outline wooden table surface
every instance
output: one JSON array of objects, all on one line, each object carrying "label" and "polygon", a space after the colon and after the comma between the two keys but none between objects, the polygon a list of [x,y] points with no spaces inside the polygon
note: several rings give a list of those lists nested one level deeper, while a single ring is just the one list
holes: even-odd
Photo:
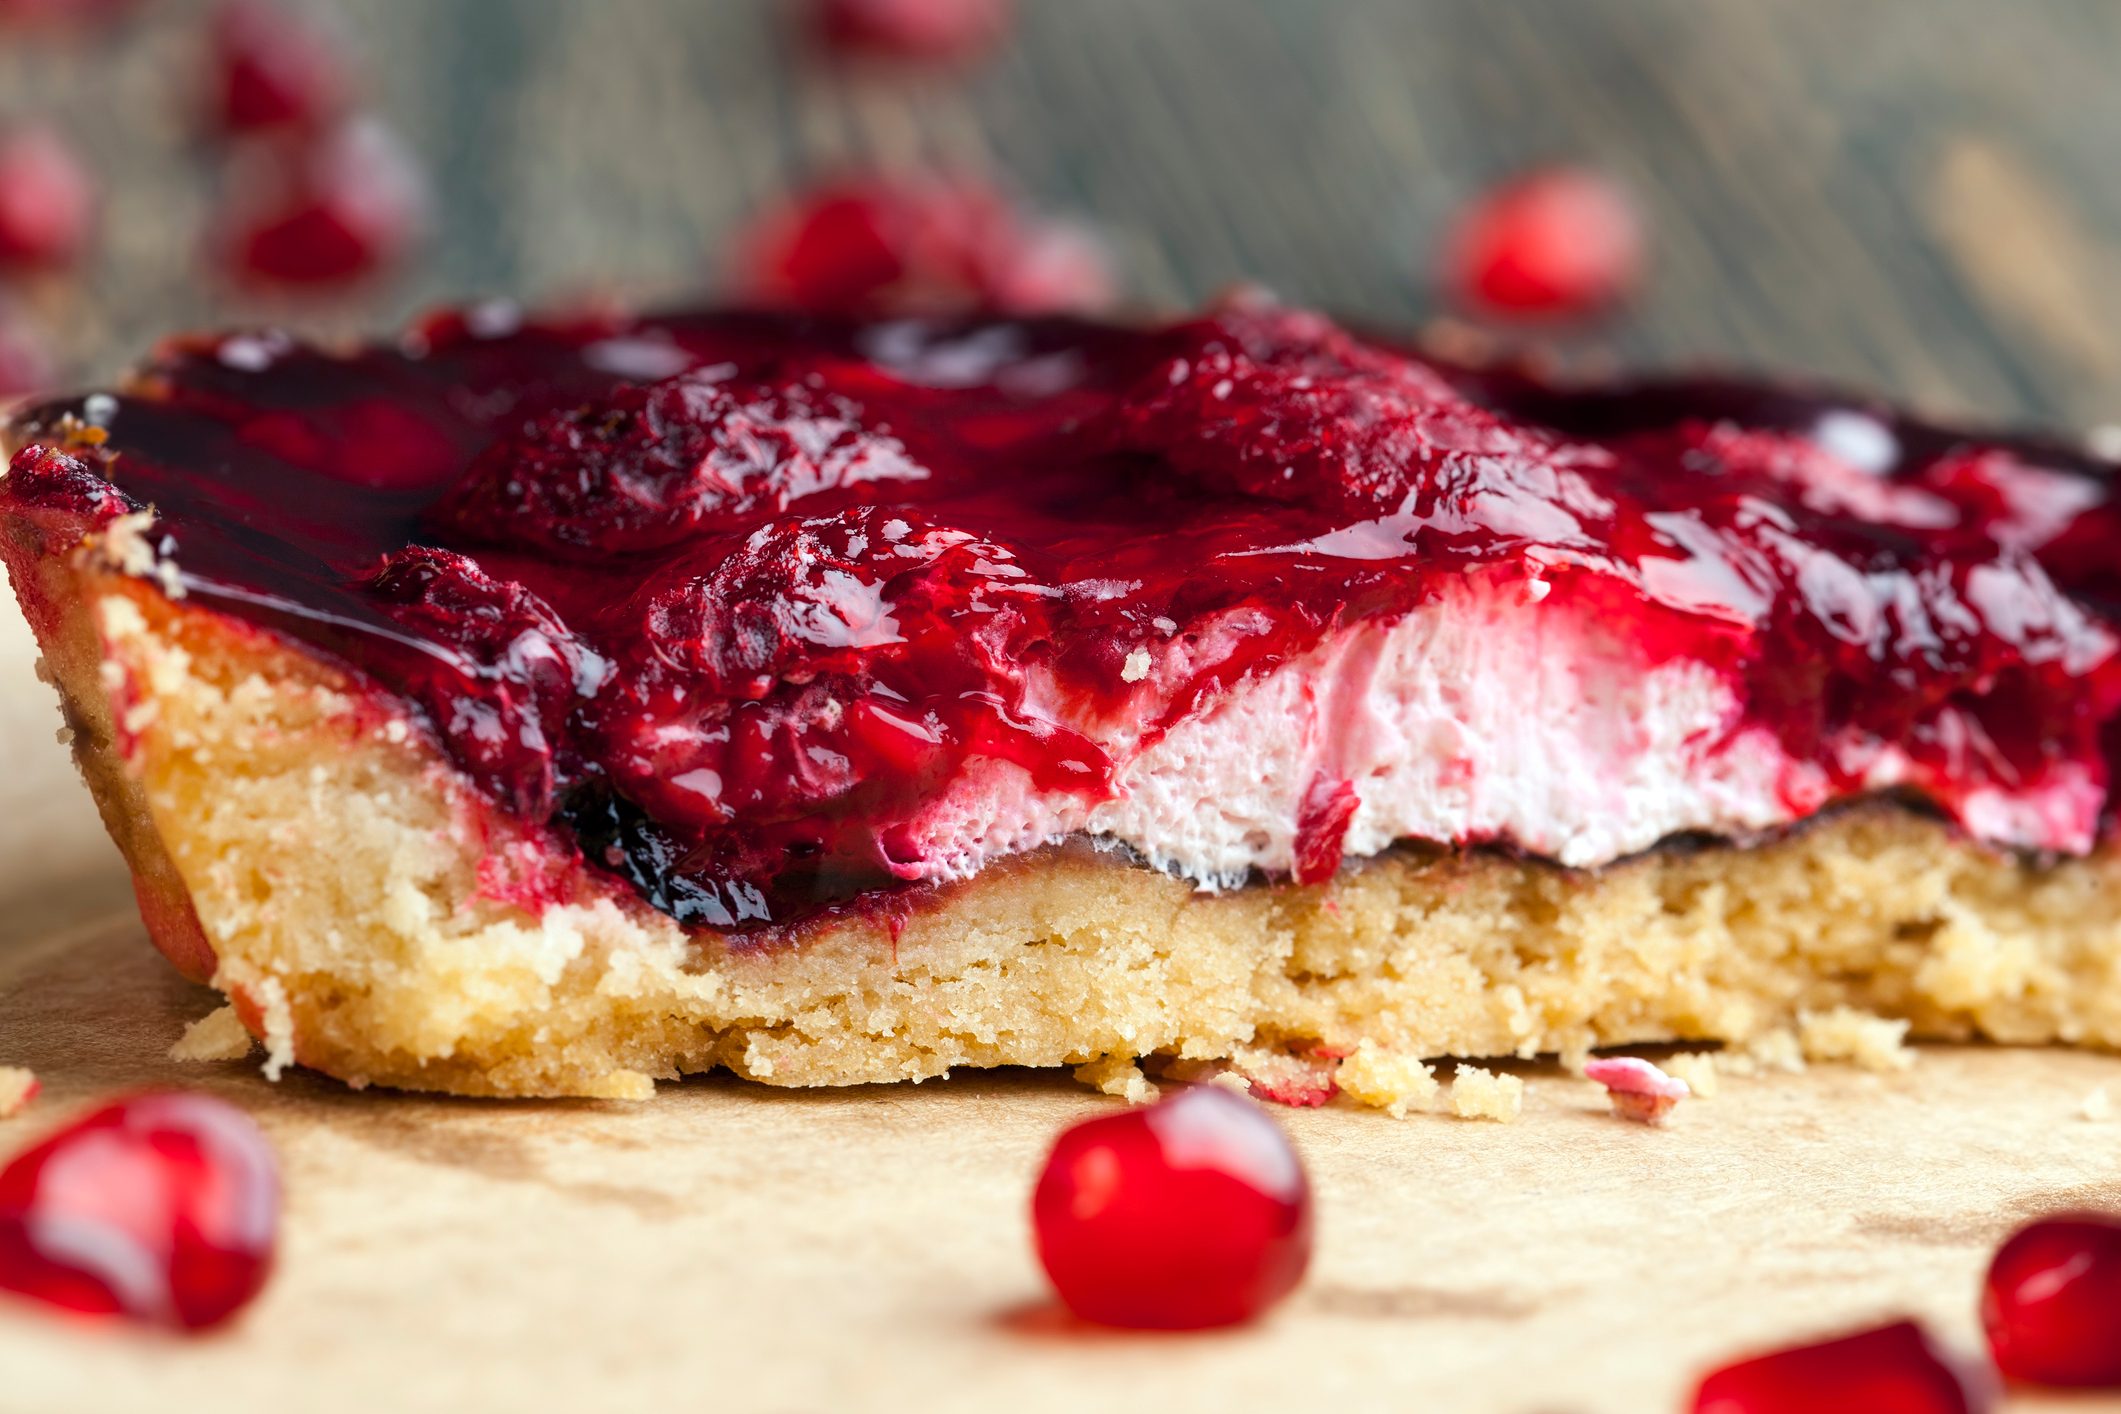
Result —
[{"label": "wooden table surface", "polygon": [[[1087,215],[1109,234],[1134,301],[1178,308],[1240,278],[1376,322],[1415,324],[1438,312],[1423,271],[1440,223],[1482,183],[1541,158],[1594,160],[1633,186],[1655,225],[1655,278],[1639,304],[1597,338],[1634,362],[1777,366],[1876,386],[1941,412],[2082,426],[2121,418],[2120,6],[2092,0],[1025,0],[1014,39],[963,74],[851,74],[807,59],[775,4],[749,0],[340,0],[376,102],[436,178],[437,234],[423,257],[388,287],[306,306],[244,300],[199,274],[217,159],[191,127],[202,4],[147,0],[134,21],[102,38],[0,37],[0,119],[45,117],[80,145],[108,186],[103,238],[85,275],[12,295],[80,378],[107,376],[169,328],[275,319],[322,331],[380,327],[438,300],[480,294],[677,299],[712,287],[718,250],[748,211],[806,177],[849,167],[938,165],[1005,175],[1041,204]],[[254,1407],[567,1407],[624,1393],[636,1407],[857,1408],[1054,1407],[1154,1393],[1168,1402],[1485,1410],[1660,1409],[1717,1350],[1895,1308],[1922,1310],[1965,1339],[1982,1252],[2015,1215],[2060,1201],[2114,1201],[2116,1128],[2073,1121],[2078,1097],[2121,1076],[2110,1058],[1944,1051],[1890,1082],[1832,1072],[1738,1085],[1674,1135],[1649,1137],[1599,1121],[1579,1081],[1535,1076],[1533,1112],[1514,1130],[1326,1111],[1296,1121],[1328,1199],[1319,1280],[1267,1332],[1198,1345],[1086,1340],[1041,1316],[1019,1229],[1023,1185],[1052,1124],[1099,1102],[1046,1080],[977,1079],[911,1092],[787,1098],[716,1083],[681,1086],[647,1108],[477,1105],[346,1093],[308,1078],[269,1087],[248,1068],[176,1072],[160,1052],[206,1001],[147,957],[107,849],[50,736],[54,718],[11,614],[0,629],[0,1058],[43,1068],[51,1101],[0,1129],[0,1150],[90,1095],[142,1081],[208,1083],[256,1108],[286,1151],[295,1192],[286,1272],[233,1337],[192,1350],[52,1334],[38,1320],[0,1312],[0,1410],[188,1407],[220,1390]]]}]

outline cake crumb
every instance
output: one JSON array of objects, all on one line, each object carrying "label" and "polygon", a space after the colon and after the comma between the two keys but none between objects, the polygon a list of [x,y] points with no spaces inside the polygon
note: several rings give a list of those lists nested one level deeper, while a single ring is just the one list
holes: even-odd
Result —
[{"label": "cake crumb", "polygon": [[1718,1059],[1718,1066],[1726,1073],[1739,1076],[1754,1076],[1764,1072],[1801,1073],[1806,1069],[1805,1053],[1795,1032],[1787,1029],[1779,1029],[1754,1036],[1739,1050],[1723,1052]]},{"label": "cake crumb", "polygon": [[2093,1122],[2101,1122],[2113,1118],[2114,1107],[2105,1086],[2094,1087],[2080,1104],[2078,1113],[2081,1119]]},{"label": "cake crumb", "polygon": [[1661,1125],[1680,1101],[1691,1095],[1691,1088],[1686,1081],[1670,1075],[1649,1061],[1631,1057],[1606,1057],[1587,1062],[1584,1068],[1585,1077],[1605,1087],[1611,1111],[1620,1118],[1651,1125]]},{"label": "cake crumb", "polygon": [[1908,1069],[1915,1062],[1915,1053],[1905,1044],[1910,1022],[1885,1018],[1848,1007],[1838,1007],[1825,1013],[1807,1014],[1800,1019],[1799,1040],[1804,1057],[1814,1060],[1848,1062],[1872,1071],[1896,1071]]},{"label": "cake crumb", "polygon": [[285,988],[277,977],[268,977],[256,987],[259,1009],[262,1016],[267,1058],[262,1071],[267,1079],[276,1082],[295,1059],[293,1040],[294,1026],[292,1009]]},{"label": "cake crumb", "polygon": [[0,1066],[0,1119],[9,1119],[19,1114],[33,1102],[41,1089],[41,1083],[35,1073],[26,1067]]},{"label": "cake crumb", "polygon": [[1718,1094],[1720,1087],[1720,1070],[1716,1053],[1703,1051],[1678,1053],[1665,1058],[1661,1067],[1666,1073],[1686,1082],[1693,1096],[1702,1099],[1711,1098]]},{"label": "cake crumb", "polygon": [[1521,1114],[1524,1087],[1522,1079],[1514,1075],[1494,1073],[1483,1068],[1461,1064],[1455,1068],[1450,1097],[1453,1112],[1461,1118],[1490,1120],[1502,1123],[1514,1122]]},{"label": "cake crumb", "polygon": [[1121,673],[1122,680],[1130,683],[1142,681],[1149,675],[1151,664],[1150,654],[1144,649],[1137,648],[1128,654],[1124,662]]},{"label": "cake crumb", "polygon": [[645,1101],[655,1096],[655,1081],[643,1072],[627,1069],[616,1069],[606,1073],[583,1088],[580,1093],[591,1098],[630,1101]]},{"label": "cake crumb", "polygon": [[1341,1062],[1336,1078],[1342,1091],[1361,1104],[1384,1110],[1396,1118],[1406,1117],[1413,1102],[1425,1102],[1434,1097],[1440,1088],[1432,1067],[1417,1057],[1385,1050],[1366,1038]]},{"label": "cake crumb", "polygon": [[1340,1064],[1339,1054],[1313,1050],[1300,1053],[1260,1048],[1241,1048],[1230,1058],[1229,1066],[1248,1081],[1253,1096],[1274,1103],[1300,1108],[1319,1107],[1329,1102],[1338,1092],[1337,1072]]},{"label": "cake crumb", "polygon": [[1158,1091],[1148,1080],[1132,1056],[1110,1054],[1074,1068],[1073,1075],[1078,1082],[1092,1087],[1107,1095],[1123,1098],[1131,1104],[1141,1104],[1156,1097]]},{"label": "cake crumb", "polygon": [[251,1053],[254,1042],[234,1005],[224,1005],[213,1012],[188,1024],[182,1036],[169,1048],[168,1057],[173,1061],[191,1063],[241,1060]]}]

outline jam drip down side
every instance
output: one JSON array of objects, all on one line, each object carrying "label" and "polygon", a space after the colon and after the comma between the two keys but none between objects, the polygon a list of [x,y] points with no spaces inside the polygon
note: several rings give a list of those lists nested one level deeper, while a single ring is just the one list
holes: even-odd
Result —
[{"label": "jam drip down side", "polygon": [[[923,820],[969,781],[1089,808],[1114,797],[1135,754],[1354,626],[1392,622],[1483,576],[1525,583],[1610,625],[1644,661],[1705,664],[1791,763],[1780,786],[1794,818],[1865,790],[1882,758],[1907,763],[1898,778],[1981,834],[1980,800],[2041,790],[2065,804],[2001,844],[2082,852],[2102,830],[2121,684],[2113,625],[2121,590],[2110,468],[2058,445],[1951,433],[1852,398],[1716,381],[1558,389],[1511,373],[1455,368],[1278,306],[1236,305],[1156,329],[1051,321],[845,322],[737,313],[533,322],[491,307],[434,318],[394,345],[332,356],[268,334],[177,341],[129,392],[36,408],[0,499],[15,517],[76,532],[144,507],[196,601],[260,623],[342,661],[411,704],[460,767],[504,809],[557,827],[586,857],[686,923],[772,926],[893,884],[951,878],[967,861],[937,857]],[[1320,780],[1307,797],[1298,873],[1329,875],[1356,799],[1346,782]]]}]

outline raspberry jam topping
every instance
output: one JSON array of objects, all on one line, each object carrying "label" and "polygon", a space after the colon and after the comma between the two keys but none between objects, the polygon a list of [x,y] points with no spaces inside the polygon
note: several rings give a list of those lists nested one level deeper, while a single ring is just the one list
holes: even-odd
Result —
[{"label": "raspberry jam topping", "polygon": [[2046,1385],[2121,1388],[2121,1220],[2097,1214],[2041,1219],[2022,1228],[2002,1245],[1991,1265],[1983,1288],[1982,1318],[1997,1366],[2008,1378]]},{"label": "raspberry jam topping", "polygon": [[121,1316],[184,1329],[203,1329],[227,1321],[260,1291],[271,1269],[281,1208],[277,1163],[269,1144],[246,1115],[222,1101],[196,1094],[164,1093],[135,1096],[90,1113],[17,1156],[0,1173],[0,1289],[78,1313]]},{"label": "raspberry jam topping", "polygon": [[1780,1350],[1721,1368],[1703,1379],[1690,1406],[1694,1414],[1980,1414],[1994,1407],[1995,1395],[1985,1374],[1960,1365],[1915,1322],[1903,1321],[1817,1344]]},{"label": "raspberry jam topping", "polygon": [[1032,1213],[1039,1256],[1060,1298],[1076,1315],[1096,1323],[1126,1328],[1191,1329],[1234,1324],[1256,1318],[1297,1286],[1309,1262],[1312,1244],[1311,1194],[1303,1166],[1279,1127],[1254,1103],[1214,1085],[1189,1088],[1163,1103],[1082,1122],[1061,1134],[1036,1186]]},{"label": "raspberry jam topping", "polygon": [[[393,710],[409,710],[491,799],[683,921],[728,928],[786,924],[887,886],[964,877],[991,856],[1058,840],[1123,791],[1128,763],[1243,688],[1371,625],[1468,592],[1612,627],[1636,672],[1681,662],[1729,688],[1728,736],[1772,744],[1771,801],[1787,820],[1888,786],[1920,798],[1992,844],[2082,853],[2102,835],[2121,678],[2111,618],[2121,595],[2109,466],[2058,445],[1950,432],[1856,399],[1711,380],[1556,389],[1508,371],[1462,369],[1356,336],[1304,311],[1240,302],[1168,328],[989,318],[875,320],[759,313],[527,321],[492,305],[434,319],[395,345],[331,355],[267,333],[174,342],[132,391],[33,408],[0,504],[18,526],[9,553],[71,548],[96,524],[149,505],[190,599],[292,637],[364,674]],[[1289,873],[1315,883],[1336,869],[1369,781],[1324,768],[1291,782]],[[1470,831],[1448,843],[1524,842]]]}]

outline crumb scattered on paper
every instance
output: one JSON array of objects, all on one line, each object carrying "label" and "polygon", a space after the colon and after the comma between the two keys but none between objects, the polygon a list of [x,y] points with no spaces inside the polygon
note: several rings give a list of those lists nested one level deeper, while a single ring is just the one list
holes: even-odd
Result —
[{"label": "crumb scattered on paper", "polygon": [[1431,1100],[1440,1088],[1432,1067],[1419,1058],[1383,1049],[1367,1038],[1341,1062],[1337,1077],[1341,1090],[1359,1103],[1384,1110],[1396,1117],[1404,1117],[1413,1103]]},{"label": "crumb scattered on paper", "polygon": [[2113,1118],[2114,1106],[2105,1087],[2099,1086],[2094,1088],[2081,1102],[2079,1108],[2079,1116],[2086,1121],[2099,1122]]},{"label": "crumb scattered on paper", "polygon": [[1798,1037],[1803,1054],[1809,1060],[1847,1062],[1872,1071],[1898,1071],[1907,1069],[1915,1062],[1915,1053],[1906,1044],[1909,1021],[1889,1019],[1847,1007],[1839,1007],[1827,1012],[1807,1015],[1801,1019]]},{"label": "crumb scattered on paper", "polygon": [[243,1060],[251,1053],[254,1042],[233,1005],[225,1005],[206,1016],[188,1024],[181,1038],[172,1045],[168,1053],[170,1060],[189,1063]]},{"label": "crumb scattered on paper", "polygon": [[1515,1075],[1495,1073],[1482,1068],[1460,1064],[1455,1070],[1449,1098],[1453,1112],[1461,1118],[1490,1120],[1503,1123],[1514,1122],[1521,1114],[1524,1089],[1523,1081]]},{"label": "crumb scattered on paper", "polygon": [[1121,1055],[1109,1055],[1076,1067],[1073,1072],[1075,1079],[1108,1095],[1119,1097],[1138,1105],[1156,1097],[1157,1091],[1140,1069],[1133,1057]]},{"label": "crumb scattered on paper", "polygon": [[1661,1067],[1666,1073],[1685,1081],[1694,1097],[1704,1099],[1716,1096],[1720,1088],[1720,1068],[1716,1052],[1680,1052],[1665,1058]]}]

